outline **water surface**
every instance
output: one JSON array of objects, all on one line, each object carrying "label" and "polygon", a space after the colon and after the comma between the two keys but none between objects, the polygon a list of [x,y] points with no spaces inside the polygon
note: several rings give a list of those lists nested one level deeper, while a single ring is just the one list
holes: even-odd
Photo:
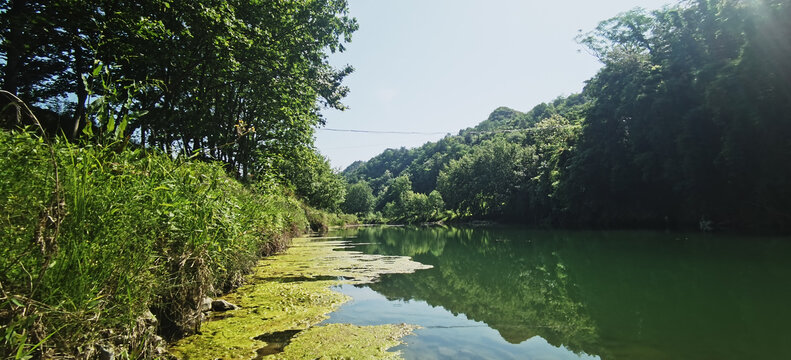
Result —
[{"label": "water surface", "polygon": [[538,231],[512,227],[467,228],[413,228],[379,227],[340,231],[333,235],[347,236],[356,250],[371,254],[406,255],[435,267],[410,274],[385,275],[378,283],[362,286],[345,286],[338,288],[355,299],[332,314],[328,322],[345,322],[363,325],[407,322],[424,326],[397,348],[408,359],[737,359],[754,358],[791,359],[791,262],[791,238],[753,238],[734,236],[623,231],[607,232]]}]

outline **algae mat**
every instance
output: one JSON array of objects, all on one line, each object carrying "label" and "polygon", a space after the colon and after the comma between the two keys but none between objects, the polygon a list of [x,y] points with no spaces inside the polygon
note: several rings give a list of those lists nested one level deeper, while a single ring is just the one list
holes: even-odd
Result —
[{"label": "algae mat", "polygon": [[411,333],[415,326],[404,324],[373,326],[357,326],[345,324],[332,324],[324,326],[314,326],[328,317],[326,315],[351,298],[329,289],[334,285],[370,283],[377,280],[380,275],[390,273],[407,273],[432,267],[413,261],[409,257],[372,255],[349,251],[334,251],[349,245],[345,242],[336,238],[297,238],[286,253],[262,260],[244,286],[222,298],[240,306],[237,310],[215,314],[201,326],[201,333],[181,340],[170,347],[170,353],[180,359],[303,359],[330,358],[385,359],[400,358],[398,353],[387,352],[388,349],[399,344],[402,337]]}]

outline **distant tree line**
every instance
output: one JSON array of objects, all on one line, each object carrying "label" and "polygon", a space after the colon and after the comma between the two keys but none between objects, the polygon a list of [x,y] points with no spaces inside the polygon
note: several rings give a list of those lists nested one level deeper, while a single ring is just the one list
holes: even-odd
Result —
[{"label": "distant tree line", "polygon": [[737,1],[733,0],[697,0],[649,12],[636,9],[600,23],[597,28],[577,38],[604,66],[587,84],[581,93],[539,105],[525,114],[502,107],[476,127],[414,149],[390,149],[368,161],[353,164],[343,172],[351,184],[364,181],[371,190],[373,212],[382,211],[393,198],[391,188],[411,180],[411,191],[426,194],[436,191],[455,216],[561,226],[630,226],[722,228],[785,231],[791,230],[791,92],[791,2],[780,0]]},{"label": "distant tree line", "polygon": [[[225,163],[229,172],[241,178],[297,176],[294,164],[324,167],[315,174],[307,174],[313,181],[327,179],[336,184],[340,179],[324,176],[332,172],[326,160],[312,150],[314,128],[325,123],[319,114],[320,107],[345,108],[340,101],[349,90],[341,82],[353,69],[348,66],[336,70],[327,61],[327,52],[343,51],[357,25],[356,20],[347,15],[347,0],[285,1],[222,0],[218,1],[120,0],[11,0],[0,3],[0,63],[3,69],[0,86],[30,104],[48,132],[76,140],[88,133],[125,135],[130,142],[170,154],[182,154]],[[12,130],[21,125],[8,106],[9,100],[3,96],[1,126]],[[314,206],[338,206],[346,186],[331,186],[337,200],[315,199]],[[306,187],[293,178],[285,179],[298,191]],[[314,194],[301,193],[313,201]]]}]

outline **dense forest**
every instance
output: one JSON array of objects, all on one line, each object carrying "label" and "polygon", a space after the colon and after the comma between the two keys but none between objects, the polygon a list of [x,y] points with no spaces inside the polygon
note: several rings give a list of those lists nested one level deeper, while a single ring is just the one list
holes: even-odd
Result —
[{"label": "dense forest", "polygon": [[594,30],[579,35],[576,40],[604,65],[580,93],[538,105],[526,113],[500,107],[477,126],[414,149],[390,149],[365,162],[355,162],[343,172],[350,184],[345,210],[393,221],[418,221],[443,218],[490,219],[540,225],[602,227],[680,227],[785,232],[791,230],[791,166],[791,85],[791,2],[780,0],[736,1],[730,0],[701,0],[684,2],[649,13],[637,8],[600,23]]},{"label": "dense forest", "polygon": [[[230,173],[248,180],[278,180],[293,187],[315,206],[336,208],[343,198],[344,185],[333,173],[327,160],[313,149],[314,128],[325,123],[319,111],[324,107],[344,109],[341,100],[349,90],[341,82],[353,69],[349,66],[339,69],[329,66],[326,53],[341,51],[357,27],[356,20],[348,16],[345,0],[311,1],[265,4],[255,1],[210,1],[206,2],[153,0],[145,1],[12,1],[0,4],[0,62],[3,66],[1,87],[29,104],[47,132],[73,139],[84,139],[95,133],[96,137],[124,139],[138,146],[225,164]],[[9,130],[33,122],[28,118],[19,125],[15,110],[6,106],[11,100],[3,96],[1,126]],[[322,183],[322,192],[305,184]]]},{"label": "dense forest", "polygon": [[344,109],[341,100],[349,90],[341,82],[353,69],[330,67],[327,54],[343,50],[358,24],[348,13],[346,0],[251,1],[247,0],[197,1],[13,0],[0,2],[0,224],[0,357],[17,359],[44,358],[166,358],[167,341],[197,333],[211,299],[240,285],[260,257],[282,251],[291,237],[355,220],[336,212],[344,198],[345,182],[313,145],[314,128],[322,125],[321,108]]}]

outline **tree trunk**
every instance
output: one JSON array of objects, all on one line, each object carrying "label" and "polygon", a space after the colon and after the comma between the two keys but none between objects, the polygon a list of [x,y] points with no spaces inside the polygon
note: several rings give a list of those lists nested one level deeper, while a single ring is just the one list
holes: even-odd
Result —
[{"label": "tree trunk", "polygon": [[24,47],[25,45],[23,40],[26,17],[24,13],[26,5],[26,0],[11,0],[11,6],[7,14],[9,21],[9,29],[6,41],[6,65],[4,70],[3,89],[12,93],[18,96],[19,80],[19,74],[24,61]]},{"label": "tree trunk", "polygon": [[[86,111],[86,105],[88,94],[82,79],[82,75],[87,72],[86,67],[85,53],[82,47],[77,43],[79,39],[75,39],[75,43],[73,48],[74,56],[75,93],[77,97],[77,101],[74,118],[74,127],[72,133],[72,138],[76,138],[81,130],[87,125]],[[79,33],[75,32],[75,37],[79,37]]]}]

